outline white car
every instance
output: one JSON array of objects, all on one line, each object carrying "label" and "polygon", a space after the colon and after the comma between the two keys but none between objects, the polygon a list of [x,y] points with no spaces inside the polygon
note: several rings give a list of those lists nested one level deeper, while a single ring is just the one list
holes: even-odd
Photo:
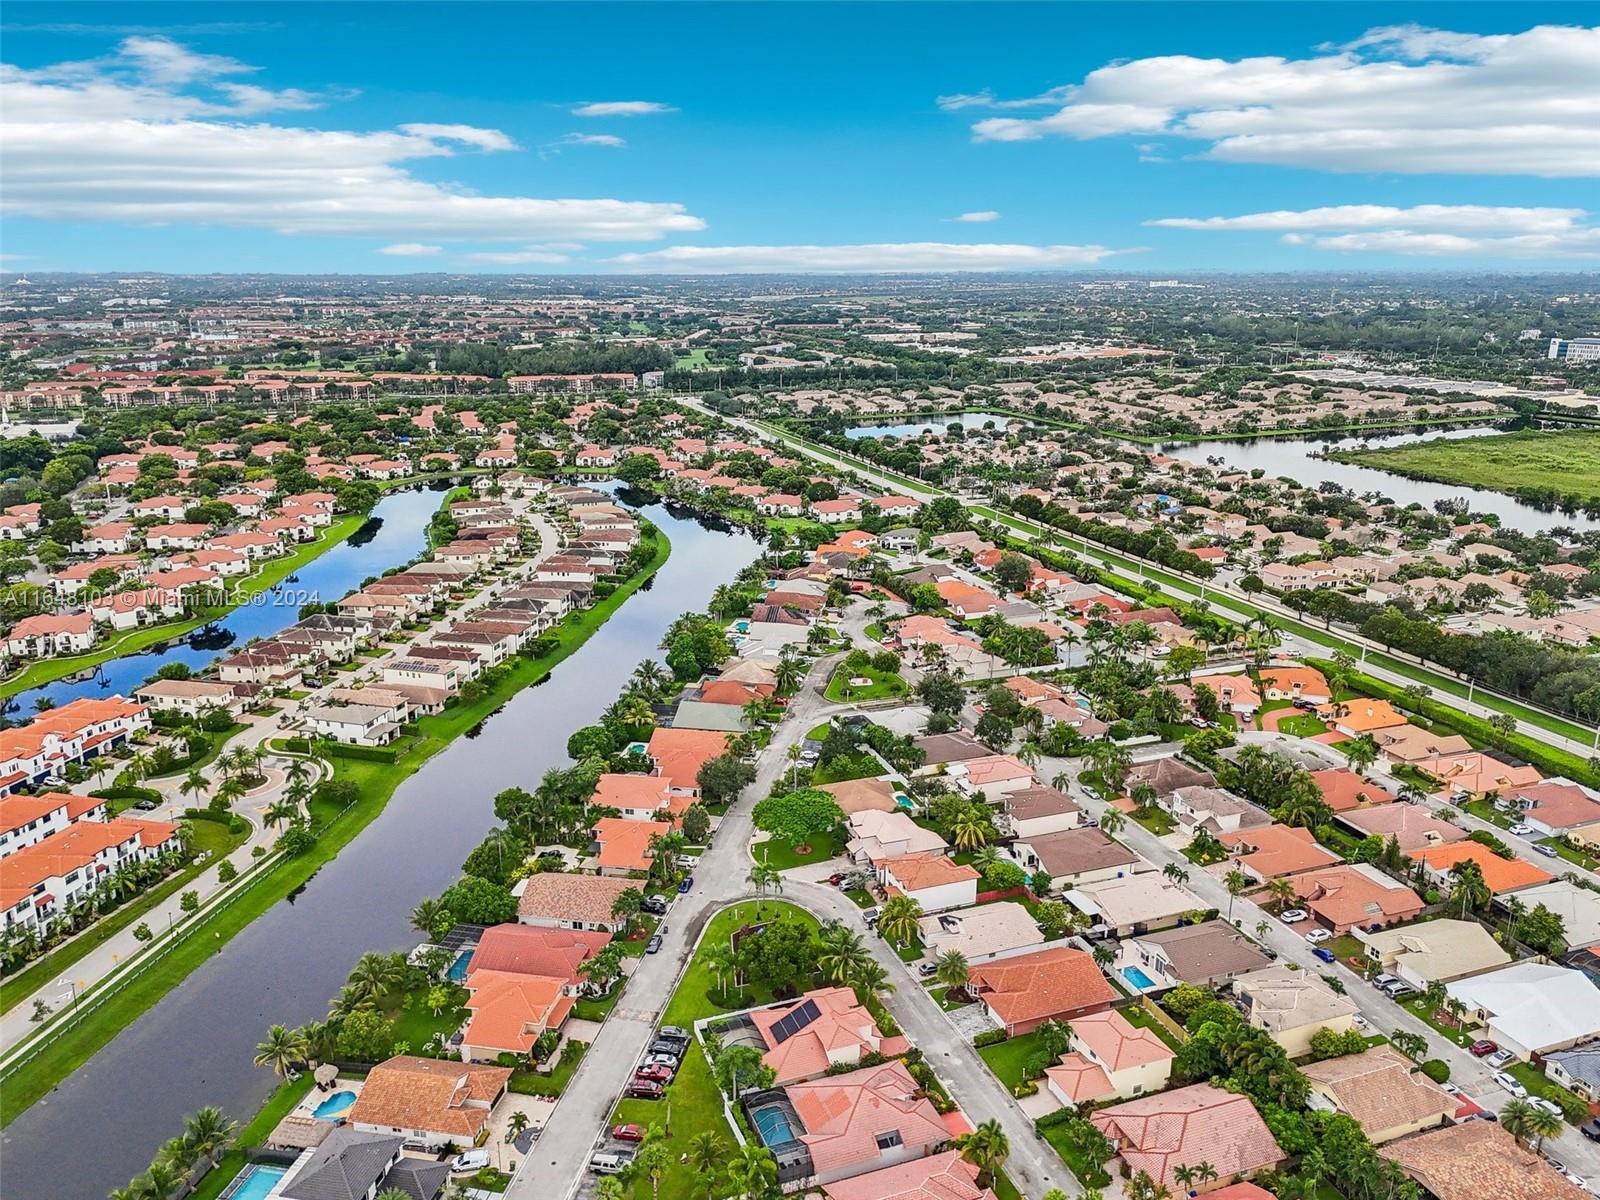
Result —
[{"label": "white car", "polygon": [[1492,1077],[1495,1083],[1514,1096],[1520,1099],[1524,1099],[1528,1096],[1526,1089],[1521,1083],[1508,1073],[1501,1071],[1496,1071]]},{"label": "white car", "polygon": [[1365,1030],[1371,1028],[1369,1023],[1360,1013],[1353,1016],[1353,1022],[1358,1029]]},{"label": "white car", "polygon": [[1283,923],[1290,924],[1298,923],[1307,919],[1309,915],[1305,910],[1299,909],[1290,909],[1280,913],[1280,919]]},{"label": "white car", "polygon": [[1508,1050],[1502,1049],[1493,1053],[1486,1059],[1487,1065],[1496,1068],[1502,1068],[1515,1060],[1515,1054]]},{"label": "white car", "polygon": [[1309,943],[1318,944],[1330,940],[1332,936],[1331,932],[1325,929],[1318,928],[1310,931],[1304,936]]},{"label": "white car", "polygon": [[463,1153],[455,1157],[450,1164],[451,1173],[457,1173],[482,1170],[490,1165],[490,1157],[488,1151],[481,1149],[474,1149]]},{"label": "white car", "polygon": [[1529,1099],[1529,1104],[1553,1116],[1564,1118],[1564,1111],[1555,1103],[1543,1097],[1534,1097]]},{"label": "white car", "polygon": [[1519,836],[1526,836],[1535,833],[1533,827],[1523,822],[1517,822],[1508,826],[1509,832]]}]

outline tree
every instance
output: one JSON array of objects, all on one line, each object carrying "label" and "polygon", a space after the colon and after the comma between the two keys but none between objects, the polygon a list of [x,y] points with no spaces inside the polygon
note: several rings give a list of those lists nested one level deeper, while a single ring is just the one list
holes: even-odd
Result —
[{"label": "tree", "polygon": [[362,1062],[380,1062],[392,1053],[394,1041],[394,1023],[375,1010],[357,1010],[340,1022],[335,1044],[340,1057]]},{"label": "tree", "polygon": [[965,692],[956,676],[946,670],[935,670],[924,674],[917,688],[919,698],[935,712],[958,713],[965,702]]},{"label": "tree", "polygon": [[1483,909],[1489,904],[1492,894],[1483,875],[1481,866],[1475,861],[1469,859],[1456,862],[1450,869],[1451,882],[1450,893],[1451,903],[1460,903],[1460,917],[1465,920],[1467,911]]},{"label": "tree", "polygon": [[692,845],[704,845],[710,833],[710,814],[702,804],[696,802],[686,809],[681,820],[680,827],[687,842]]},{"label": "tree", "polygon": [[708,1200],[712,1193],[718,1169],[727,1158],[728,1149],[725,1140],[715,1133],[708,1131],[703,1131],[692,1135],[688,1149],[688,1164],[705,1184]]},{"label": "tree", "polygon": [[859,935],[844,925],[835,924],[824,930],[820,938],[820,951],[817,961],[825,976],[834,983],[842,983],[853,975],[862,964],[872,960]]},{"label": "tree", "polygon": [[186,797],[195,796],[195,797],[204,796],[210,789],[211,785],[199,769],[195,768],[189,770],[179,787],[180,793]]},{"label": "tree", "polygon": [[1236,898],[1250,887],[1251,880],[1242,872],[1236,868],[1229,871],[1224,878],[1224,884],[1229,896],[1228,920],[1232,920],[1233,905]]},{"label": "tree", "polygon": [[955,1143],[961,1152],[962,1159],[978,1167],[977,1185],[981,1188],[989,1187],[1009,1156],[1009,1140],[998,1120],[991,1119],[983,1122],[971,1132],[956,1139]]},{"label": "tree", "polygon": [[700,789],[702,799],[709,804],[734,801],[742,790],[755,780],[755,769],[734,755],[725,753],[704,763],[697,772],[697,784]]},{"label": "tree", "polygon": [[920,934],[919,920],[924,915],[921,905],[914,899],[902,895],[889,897],[880,911],[879,928],[882,935],[890,941],[903,946],[911,944]]},{"label": "tree", "polygon": [[1027,557],[1019,553],[1007,551],[994,565],[993,573],[997,583],[1007,590],[1019,594],[1027,592],[1031,583],[1033,562]]},{"label": "tree", "polygon": [[291,1030],[281,1024],[275,1024],[269,1028],[266,1040],[258,1044],[253,1062],[257,1066],[269,1066],[279,1077],[285,1077],[306,1062],[307,1044],[303,1034],[298,1030]]},{"label": "tree", "polygon": [[1372,734],[1363,734],[1342,744],[1341,748],[1347,756],[1353,769],[1359,772],[1364,772],[1376,762],[1381,753]]},{"label": "tree", "polygon": [[1281,913],[1297,896],[1295,887],[1291,880],[1286,877],[1278,877],[1269,881],[1266,886],[1266,891],[1275,907],[1276,912]]},{"label": "tree", "polygon": [[185,1118],[184,1125],[183,1142],[188,1152],[196,1157],[206,1159],[214,1168],[222,1154],[233,1141],[239,1127],[238,1122],[227,1117],[219,1107],[205,1106]]},{"label": "tree", "polygon": [[1101,815],[1099,826],[1101,830],[1109,836],[1115,834],[1125,826],[1127,819],[1126,815],[1118,809],[1108,807]]},{"label": "tree", "polygon": [[728,1166],[728,1182],[734,1189],[736,1200],[769,1200],[778,1193],[777,1177],[778,1169],[776,1161],[768,1148],[745,1142]]},{"label": "tree", "polygon": [[774,1069],[765,1063],[761,1051],[750,1045],[732,1045],[722,1049],[715,1059],[713,1073],[720,1089],[736,1104],[743,1092],[771,1087],[775,1077]]},{"label": "tree", "polygon": [[412,928],[427,937],[434,938],[447,931],[440,928],[442,924],[450,920],[450,914],[444,905],[438,899],[425,898],[412,911],[410,921]]},{"label": "tree", "polygon": [[965,990],[968,985],[970,977],[970,966],[966,957],[958,950],[953,949],[942,953],[936,961],[934,978],[949,989],[956,990]]},{"label": "tree", "polygon": [[782,890],[782,877],[780,871],[757,862],[746,875],[746,883],[758,896],[757,915],[761,914],[762,900],[769,891],[777,892]]},{"label": "tree", "polygon": [[829,793],[819,789],[809,788],[776,796],[770,796],[756,803],[752,812],[752,819],[755,827],[792,845],[798,854],[810,854],[812,839],[832,834],[844,820],[844,815],[835,798]]},{"label": "tree", "polygon": [[439,899],[457,923],[494,925],[508,923],[516,920],[517,902],[508,887],[474,876],[466,876],[444,892]]}]

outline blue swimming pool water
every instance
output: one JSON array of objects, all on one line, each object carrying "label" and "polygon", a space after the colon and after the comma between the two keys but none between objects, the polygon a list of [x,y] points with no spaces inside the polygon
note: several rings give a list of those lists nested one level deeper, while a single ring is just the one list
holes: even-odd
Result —
[{"label": "blue swimming pool water", "polygon": [[796,1136],[786,1113],[778,1107],[769,1107],[753,1111],[751,1115],[763,1144],[770,1147],[784,1144],[796,1140]]},{"label": "blue swimming pool water", "polygon": [[464,984],[467,976],[473,954],[473,950],[463,950],[449,967],[448,976],[451,981],[457,984]]},{"label": "blue swimming pool water", "polygon": [[357,1097],[354,1091],[342,1090],[334,1093],[320,1103],[312,1113],[315,1118],[325,1120],[336,1120],[352,1107]]},{"label": "blue swimming pool water", "polygon": [[287,1168],[257,1164],[248,1165],[239,1178],[243,1181],[241,1186],[233,1192],[231,1200],[264,1200],[281,1178],[287,1174]]},{"label": "blue swimming pool water", "polygon": [[907,795],[896,793],[895,800],[898,807],[905,810],[912,810],[914,807],[912,800]]},{"label": "blue swimming pool water", "polygon": [[1141,990],[1154,986],[1154,981],[1137,966],[1126,966],[1121,971],[1124,977]]}]

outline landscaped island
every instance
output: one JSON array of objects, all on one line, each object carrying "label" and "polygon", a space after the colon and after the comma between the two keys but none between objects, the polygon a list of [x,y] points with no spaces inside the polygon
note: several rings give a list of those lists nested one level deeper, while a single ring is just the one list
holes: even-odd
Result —
[{"label": "landscaped island", "polygon": [[1336,461],[1377,468],[1415,479],[1501,491],[1531,500],[1570,507],[1600,506],[1600,429],[1564,429],[1560,430],[1530,430],[1457,439],[1437,439],[1388,448],[1334,451],[1327,456]]}]

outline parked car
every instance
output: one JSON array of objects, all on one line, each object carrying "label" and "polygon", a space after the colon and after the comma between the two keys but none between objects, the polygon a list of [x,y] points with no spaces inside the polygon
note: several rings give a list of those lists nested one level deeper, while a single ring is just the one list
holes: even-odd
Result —
[{"label": "parked car", "polygon": [[650,1074],[638,1073],[630,1082],[628,1092],[633,1098],[655,1099],[660,1098],[667,1083],[671,1082],[670,1073],[663,1071]]},{"label": "parked car", "polygon": [[657,1039],[675,1042],[686,1046],[691,1040],[690,1033],[678,1026],[663,1026],[657,1033]]},{"label": "parked car", "polygon": [[1288,909],[1280,914],[1280,919],[1283,923],[1290,924],[1298,923],[1307,919],[1309,915],[1306,910],[1298,909]]},{"label": "parked car", "polygon": [[1535,832],[1532,826],[1524,822],[1516,822],[1508,825],[1508,831],[1513,834],[1520,836],[1527,836]]},{"label": "parked car", "polygon": [[653,955],[659,952],[663,944],[663,940],[659,933],[651,936],[647,943],[645,953]]},{"label": "parked car", "polygon": [[1336,962],[1336,955],[1330,950],[1325,947],[1318,946],[1313,948],[1312,952],[1313,956],[1323,962],[1331,964]]},{"label": "parked car", "polygon": [[681,1056],[683,1044],[676,1040],[667,1038],[659,1035],[647,1048],[647,1055],[670,1055],[677,1059]]},{"label": "parked car", "polygon": [[450,1172],[457,1173],[482,1170],[490,1165],[490,1156],[487,1150],[479,1149],[473,1149],[458,1155],[450,1161]]},{"label": "parked car", "polygon": [[629,1142],[640,1142],[644,1139],[645,1131],[639,1124],[619,1124],[612,1127],[610,1135],[614,1140]]},{"label": "parked car", "polygon": [[1515,1061],[1515,1053],[1505,1049],[1501,1049],[1486,1058],[1487,1065],[1496,1068],[1501,1068]]},{"label": "parked car", "polygon": [[1532,848],[1543,856],[1553,858],[1558,857],[1558,852],[1555,847],[1545,843],[1536,843]]},{"label": "parked car", "polygon": [[648,896],[643,900],[641,907],[644,912],[654,915],[662,915],[666,913],[670,902],[666,896],[656,893]]},{"label": "parked car", "polygon": [[694,883],[694,877],[692,874],[684,877],[678,884],[677,890],[680,895],[688,893],[691,889]]},{"label": "parked car", "polygon": [[152,811],[156,809],[160,806],[160,802],[155,800],[147,799],[143,799],[136,802],[133,806],[136,810],[143,811]]},{"label": "parked car", "polygon": [[929,977],[935,974],[938,968],[935,962],[928,961],[920,963],[917,968],[918,974],[924,978]]},{"label": "parked car", "polygon": [[624,1151],[604,1151],[596,1153],[590,1159],[589,1168],[592,1173],[606,1175],[618,1175],[629,1166],[634,1156],[631,1149]]},{"label": "parked car", "polygon": [[1514,1077],[1503,1071],[1496,1071],[1492,1077],[1495,1083],[1514,1096],[1524,1100],[1527,1096],[1526,1088]]},{"label": "parked car", "polygon": [[1532,1106],[1541,1110],[1553,1116],[1564,1118],[1564,1113],[1560,1106],[1543,1097],[1531,1097],[1528,1102]]},{"label": "parked car", "polygon": [[679,1065],[679,1059],[676,1054],[662,1052],[648,1053],[642,1062],[642,1069],[661,1068],[675,1072]]},{"label": "parked car", "polygon": [[1358,1029],[1365,1030],[1370,1029],[1370,1024],[1360,1013],[1353,1015],[1353,1023]]},{"label": "parked car", "polygon": [[1310,931],[1305,935],[1307,941],[1315,945],[1330,940],[1333,936],[1331,932],[1325,929],[1318,928]]},{"label": "parked car", "polygon": [[1491,1040],[1481,1039],[1473,1042],[1469,1048],[1469,1053],[1476,1057],[1485,1057],[1499,1050],[1498,1044]]},{"label": "parked car", "polygon": [[1588,1121],[1579,1127],[1580,1134],[1588,1140],[1600,1142],[1600,1117]]},{"label": "parked car", "polygon": [[862,918],[869,927],[876,926],[879,920],[880,912],[877,907],[870,907],[862,911]]}]

